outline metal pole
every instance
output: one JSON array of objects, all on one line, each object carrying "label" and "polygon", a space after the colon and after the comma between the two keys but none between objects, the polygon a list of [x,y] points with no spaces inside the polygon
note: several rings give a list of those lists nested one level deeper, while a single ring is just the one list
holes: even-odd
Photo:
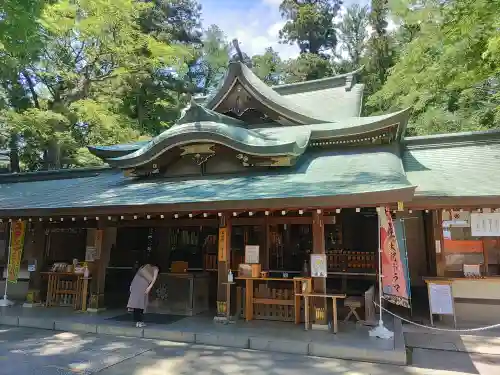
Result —
[{"label": "metal pole", "polygon": [[7,260],[7,264],[6,275],[5,280],[4,295],[2,300],[0,300],[0,306],[5,307],[3,306],[8,306],[12,305],[12,302],[7,299],[8,283],[9,270],[10,262],[11,245],[12,237],[12,221],[9,225],[9,242],[7,256],[8,256]]},{"label": "metal pole", "polygon": [[381,215],[386,215],[385,207],[377,207],[378,215],[378,241],[379,253],[378,260],[379,264],[378,268],[379,272],[379,322],[377,326],[368,332],[371,337],[376,337],[384,339],[391,339],[394,337],[394,333],[389,330],[384,326],[383,322],[382,295],[383,291],[382,274],[382,253],[381,234],[380,236],[381,228]]},{"label": "metal pole", "polygon": [[[408,291],[408,297],[410,308],[410,317],[413,318],[413,308],[411,290],[411,281],[409,265],[408,252],[406,233],[406,220],[408,220],[408,218],[403,218],[399,220],[401,220],[403,236],[404,246],[405,246],[404,251],[405,259],[407,267],[408,273],[407,285]],[[409,218],[412,219],[418,219],[416,218]]]},{"label": "metal pole", "polygon": [[383,209],[385,214],[385,207],[379,207],[378,220],[378,257],[379,287],[379,326],[383,326],[383,322],[382,315],[383,314],[382,305],[383,284],[382,279],[383,275],[382,274],[382,253],[381,234],[380,236],[381,228],[381,216]]}]

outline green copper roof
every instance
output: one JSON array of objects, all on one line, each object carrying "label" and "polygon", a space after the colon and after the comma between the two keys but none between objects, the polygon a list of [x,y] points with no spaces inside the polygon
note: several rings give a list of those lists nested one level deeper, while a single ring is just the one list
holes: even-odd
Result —
[{"label": "green copper roof", "polygon": [[388,146],[379,148],[348,149],[341,151],[308,152],[302,156],[294,167],[281,171],[236,176],[218,175],[201,177],[150,179],[146,180],[127,178],[120,172],[114,170],[94,174],[88,177],[41,181],[10,183],[0,183],[0,213],[10,210],[31,209],[53,209],[87,207],[138,206],[150,204],[159,204],[163,205],[204,202],[243,201],[289,198],[328,197],[377,192],[388,192],[406,189],[412,194],[413,188],[406,178],[396,146]]},{"label": "green copper roof", "polygon": [[[355,71],[340,75],[320,79],[281,85],[271,86],[274,91],[280,95],[285,97],[287,101],[296,106],[304,109],[313,108],[316,113],[320,113],[321,118],[326,118],[330,121],[345,118],[359,116],[362,108],[362,101],[364,85],[356,83],[357,76],[361,72],[362,68]],[[205,105],[214,97],[200,96],[192,99],[201,105]]]},{"label": "green copper roof", "polygon": [[404,142],[407,147],[402,157],[404,165],[409,181],[417,186],[416,197],[467,197],[496,196],[500,195],[500,136],[500,131],[490,131],[488,132],[466,133],[434,136],[406,138]]},{"label": "green copper roof", "polygon": [[392,125],[399,125],[398,134],[398,140],[400,140],[401,135],[404,131],[410,114],[410,109],[384,115],[365,117],[352,117],[338,122],[303,125],[272,127],[259,127],[260,125],[251,126],[250,128],[263,135],[267,135],[273,137],[279,137],[296,132],[307,130],[311,132],[311,140],[335,139],[344,137],[360,135],[373,132],[384,129]]},{"label": "green copper roof", "polygon": [[88,146],[89,151],[96,156],[104,159],[108,158],[119,157],[128,154],[137,150],[144,146],[150,142],[150,140],[142,140],[144,141],[133,142],[135,143],[120,144],[105,146]]},{"label": "green copper roof", "polygon": [[362,108],[362,101],[364,85],[355,83],[358,75],[362,69],[356,71],[331,77],[285,85],[273,86],[273,90],[287,99],[300,106],[306,108],[313,108],[324,117],[329,117],[330,121],[360,116]]},{"label": "green copper roof", "polygon": [[303,107],[296,103],[279,94],[269,86],[262,81],[245,65],[240,62],[230,63],[228,73],[222,86],[213,96],[207,99],[205,106],[210,109],[216,109],[217,105],[221,102],[236,82],[239,81],[248,92],[264,105],[278,113],[289,121],[299,124],[308,124],[326,122],[334,120],[328,116],[323,115],[320,111],[316,111],[316,108]]},{"label": "green copper roof", "polygon": [[240,126],[245,127],[245,122],[235,118],[216,112],[204,107],[192,100],[189,105],[185,110],[184,114],[176,121],[176,125],[180,125],[188,123],[206,121],[222,123],[228,125]]},{"label": "green copper roof", "polygon": [[[111,165],[122,168],[129,168],[138,166],[151,161],[174,147],[189,143],[204,142],[213,142],[224,145],[246,154],[261,156],[291,156],[296,157],[303,153],[311,140],[333,140],[380,131],[390,126],[399,124],[398,129],[398,140],[405,128],[409,114],[409,110],[402,111],[386,115],[367,117],[353,117],[340,122],[303,125],[257,127],[262,125],[243,127],[241,121],[212,111],[193,103],[179,123],[148,142],[142,142],[134,144],[98,147],[89,147],[90,151],[104,160]],[[192,123],[185,123],[184,121],[199,119],[203,119]],[[214,122],[220,120],[225,122]]]},{"label": "green copper roof", "polygon": [[110,165],[122,168],[130,168],[139,166],[151,161],[171,149],[181,145],[193,143],[215,143],[225,145],[240,152],[251,155],[264,156],[289,156],[296,157],[302,154],[306,148],[310,137],[310,131],[304,130],[279,138],[273,138],[245,128],[214,122],[204,121],[177,125],[167,130],[136,151],[117,158],[105,159]]}]

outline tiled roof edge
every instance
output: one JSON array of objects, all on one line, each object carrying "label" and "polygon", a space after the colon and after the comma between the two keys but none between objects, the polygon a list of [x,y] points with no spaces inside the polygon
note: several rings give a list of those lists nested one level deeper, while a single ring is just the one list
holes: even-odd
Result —
[{"label": "tiled roof edge", "polygon": [[471,143],[500,143],[500,129],[490,129],[492,130],[481,131],[465,132],[431,135],[406,137],[401,140],[405,147],[410,148],[431,147],[435,147],[458,144]]},{"label": "tiled roof edge", "polygon": [[14,173],[0,174],[0,184],[5,183],[40,181],[48,180],[67,179],[87,177],[95,176],[103,172],[107,172],[114,169],[108,166],[103,167],[75,168],[52,170],[47,170],[31,172]]},{"label": "tiled roof edge", "polygon": [[[357,77],[364,67],[361,67],[354,71],[334,76],[300,82],[270,86],[274,90],[281,95],[286,95],[306,92],[335,87],[345,87],[347,91],[359,83]],[[201,95],[192,98],[196,103],[202,105],[206,103],[210,97],[210,95]]]},{"label": "tiled roof edge", "polygon": [[354,71],[339,75],[312,80],[294,83],[271,86],[272,89],[282,95],[286,95],[298,93],[314,91],[322,89],[337,87],[346,87],[347,92],[357,83],[356,76],[364,69],[361,67]]}]

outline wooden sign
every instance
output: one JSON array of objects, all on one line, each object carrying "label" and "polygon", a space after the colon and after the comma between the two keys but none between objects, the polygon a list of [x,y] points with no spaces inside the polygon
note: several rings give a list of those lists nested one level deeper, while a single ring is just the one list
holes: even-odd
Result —
[{"label": "wooden sign", "polygon": [[95,246],[96,252],[95,250],[94,260],[100,259],[102,250],[103,241],[103,237],[104,231],[99,229],[98,228],[95,232]]},{"label": "wooden sign", "polygon": [[218,249],[218,261],[222,262],[226,262],[227,260],[227,250],[226,252],[227,244],[227,228],[219,228]]}]

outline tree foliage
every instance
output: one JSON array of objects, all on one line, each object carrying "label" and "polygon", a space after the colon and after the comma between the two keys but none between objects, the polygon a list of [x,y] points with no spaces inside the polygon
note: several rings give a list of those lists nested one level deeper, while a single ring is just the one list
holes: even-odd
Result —
[{"label": "tree foliage", "polygon": [[[417,35],[405,48],[382,89],[370,98],[370,103],[385,111],[403,107],[413,107],[412,131],[417,134],[426,134],[495,128],[500,124],[499,107],[500,103],[499,99],[500,77],[498,53],[498,40],[499,36],[498,19],[499,0],[461,0],[444,2],[428,1],[419,10],[420,18],[420,30]],[[415,7],[414,2],[407,2],[407,7]]]},{"label": "tree foliage", "polygon": [[29,169],[69,167],[81,164],[76,156],[89,143],[111,143],[133,139],[138,135],[136,123],[123,111],[124,101],[120,91],[125,87],[133,87],[133,82],[153,72],[161,71],[168,67],[181,72],[185,71],[185,62],[189,55],[188,51],[180,44],[164,42],[142,31],[139,26],[140,17],[153,5],[131,0],[81,0],[77,1],[61,0],[45,6],[36,18],[37,32],[42,42],[39,48],[26,47],[27,58],[17,59],[17,49],[4,47],[4,53],[12,59],[2,63],[0,71],[10,71],[11,82],[16,84],[29,102],[24,107],[12,102],[16,94],[11,91],[11,105],[2,115],[9,125],[9,131],[19,134],[21,158]]},{"label": "tree foliage", "polygon": [[[340,47],[340,60],[345,62],[342,70],[353,70],[359,68],[362,63],[361,62],[367,47],[369,16],[369,8],[366,6],[361,6],[358,4],[354,4],[347,8],[345,13],[341,21],[338,26]],[[348,55],[345,59],[344,53]]]},{"label": "tree foliage", "polygon": [[368,41],[366,61],[366,80],[368,94],[371,94],[380,89],[386,81],[390,69],[394,63],[394,56],[393,41],[387,29],[389,12],[388,0],[372,0],[371,5],[371,10],[369,16],[369,23],[372,30],[372,34]]},{"label": "tree foliage", "polygon": [[[269,85],[300,82],[347,72],[364,65],[362,79],[365,84],[365,115],[412,107],[411,132],[419,134],[494,128],[500,126],[500,0],[372,0],[370,8],[354,5],[348,8],[339,23],[337,18],[342,0],[283,0],[280,8],[285,24],[280,33],[281,42],[298,45],[301,54],[296,58],[284,60],[270,47],[255,56],[240,55],[217,25],[202,29],[202,10],[198,0],[4,0],[0,6],[0,149],[10,149],[12,171],[93,165],[101,162],[88,153],[86,145],[126,142],[156,135],[173,124],[193,95],[208,95],[220,86],[230,61],[241,60]],[[390,21],[395,22],[396,28],[388,27]]]},{"label": "tree foliage", "polygon": [[229,61],[229,57],[231,46],[222,30],[216,25],[211,25],[205,32],[203,39],[203,43],[202,52],[197,67],[199,80],[198,85],[201,89],[201,94],[207,94],[215,89],[217,85],[222,79],[227,69]]},{"label": "tree foliage", "polygon": [[281,13],[286,22],[280,33],[280,37],[283,42],[293,44],[297,44],[300,49],[301,53],[306,53],[319,54],[335,50],[337,43],[337,35],[334,20],[338,13],[342,4],[341,0],[284,0],[280,6]]},{"label": "tree foliage", "polygon": [[267,47],[263,55],[256,55],[252,57],[252,64],[254,73],[262,80],[269,85],[276,85],[281,83],[282,77],[283,64],[281,59],[276,51],[274,51],[272,47]]},{"label": "tree foliage", "polygon": [[333,67],[329,59],[326,59],[318,55],[310,53],[300,54],[298,58],[285,61],[283,69],[283,78],[284,83],[293,83],[322,78],[334,75]]}]

